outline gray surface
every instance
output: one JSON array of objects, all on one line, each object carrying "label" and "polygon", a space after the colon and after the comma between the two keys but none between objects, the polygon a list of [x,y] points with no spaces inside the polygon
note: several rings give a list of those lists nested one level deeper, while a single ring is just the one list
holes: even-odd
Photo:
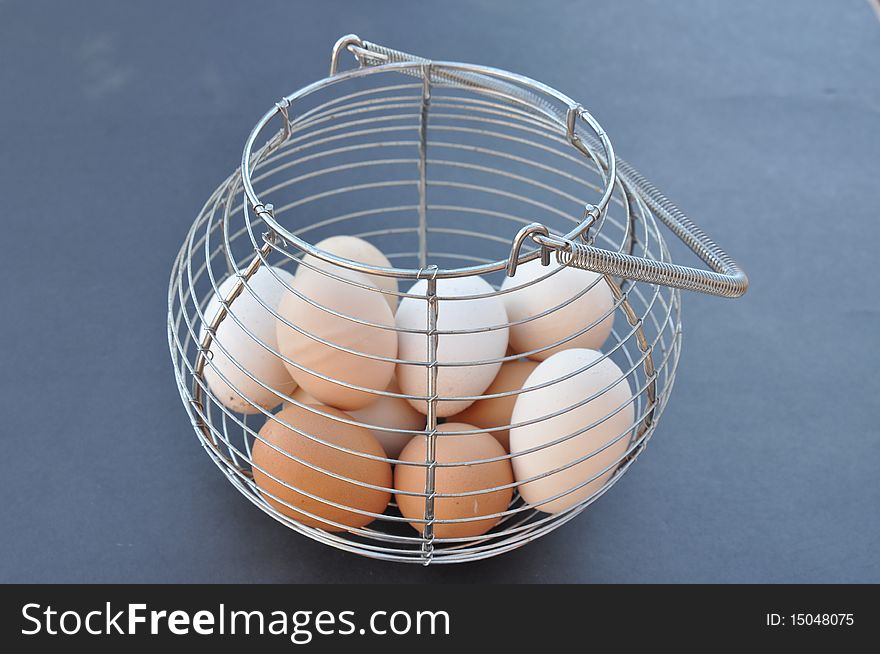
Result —
[{"label": "gray surface", "polygon": [[[878,429],[877,187],[880,156],[880,24],[866,1],[541,3],[541,10],[511,9],[507,3],[445,3],[433,11],[394,3],[241,3],[220,11],[218,2],[76,3],[0,2],[0,188],[2,297],[0,391],[4,464],[0,481],[0,581],[880,581],[880,439]],[[429,570],[361,560],[301,538],[265,517],[228,485],[197,444],[175,390],[165,338],[166,285],[172,257],[203,200],[237,162],[243,140],[258,116],[283,94],[325,73],[331,43],[347,31],[424,55],[492,64],[538,78],[581,100],[606,127],[619,153],[640,168],[739,259],[754,282],[751,292],[739,302],[686,295],[684,353],[672,401],[648,450],[622,482],[579,519],[524,549],[489,562]]]}]

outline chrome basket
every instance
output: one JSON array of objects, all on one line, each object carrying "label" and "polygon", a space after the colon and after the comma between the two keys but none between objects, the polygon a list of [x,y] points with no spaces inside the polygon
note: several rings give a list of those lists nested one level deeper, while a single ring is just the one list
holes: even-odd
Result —
[{"label": "chrome basket", "polygon": [[[234,486],[253,503],[281,523],[320,542],[370,557],[398,562],[449,563],[482,559],[517,548],[574,518],[622,477],[651,439],[671,391],[681,348],[680,290],[685,289],[733,298],[745,292],[749,281],[736,263],[627,163],[616,157],[609,139],[596,120],[577,101],[532,79],[486,66],[427,60],[370,43],[350,34],[333,47],[329,76],[285,96],[260,119],[246,140],[240,167],[214,191],[193,223],[173,266],[168,297],[168,336],[179,392],[203,447]],[[424,428],[411,433],[426,436],[426,460],[414,464],[426,469],[421,533],[412,529],[393,501],[366,526],[332,531],[310,526],[278,508],[287,502],[260,489],[254,481],[252,449],[263,423],[277,419],[272,410],[260,406],[246,416],[225,406],[204,380],[214,351],[228,353],[216,332],[224,320],[248,329],[236,312],[236,300],[246,293],[281,320],[248,283],[264,265],[287,269],[321,262],[322,275],[351,284],[347,270],[404,282],[396,296],[426,301],[425,360],[388,359],[392,364],[423,366],[427,391],[424,395],[360,388],[368,392],[427,403]],[[449,465],[436,460],[439,404],[452,398],[437,394],[437,377],[444,363],[437,360],[437,328],[438,280],[481,275],[499,292],[501,281],[524,263],[539,258],[549,276],[567,265],[593,271],[611,288],[617,320],[602,354],[616,362],[632,391],[634,421],[612,440],[626,439],[628,446],[610,467],[566,493],[575,492],[613,470],[599,488],[563,511],[547,513],[523,501],[514,483],[470,493],[440,493],[435,486],[437,470]],[[442,520],[434,514],[438,499],[493,492],[512,487],[512,500],[489,532],[476,536],[439,539],[436,525],[477,519]],[[342,234],[360,237],[382,247],[393,267],[381,267],[342,258],[314,246],[323,237]],[[662,222],[709,267],[709,271],[673,264],[659,227]],[[286,402],[335,420],[372,429],[385,428],[307,406],[281,389],[271,389]],[[398,464],[394,459],[349,450],[287,425],[305,437],[356,456]],[[368,484],[290,456],[309,468],[361,487]],[[360,65],[347,71],[337,70],[343,53],[352,53]],[[514,360],[522,355],[508,353],[502,357],[457,365],[483,365]],[[311,304],[354,323],[363,321],[307,299]],[[425,294],[406,293],[405,287],[426,279]],[[360,514],[364,512],[322,497],[311,499]],[[262,347],[289,363],[296,364],[248,332]],[[236,362],[237,369],[266,389],[265,383]],[[213,297],[220,309],[210,317],[204,310]],[[220,283],[231,276],[237,281],[221,295]],[[595,455],[594,451],[553,471],[563,470]],[[336,346],[318,333],[307,335],[320,344]],[[386,295],[390,292],[370,283],[363,289]],[[481,459],[453,465],[475,465],[494,460]],[[551,348],[577,337],[580,332],[569,334]],[[297,491],[295,479],[278,482]],[[347,387],[345,381],[307,371]],[[525,392],[518,390],[487,396],[502,397]],[[397,332],[401,327],[372,325]]]}]

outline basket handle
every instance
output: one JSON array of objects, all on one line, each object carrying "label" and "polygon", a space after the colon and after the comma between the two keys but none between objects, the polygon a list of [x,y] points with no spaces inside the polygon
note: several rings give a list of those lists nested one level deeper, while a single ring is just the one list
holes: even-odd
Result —
[{"label": "basket handle", "polygon": [[[635,281],[672,287],[727,298],[738,298],[748,290],[749,282],[747,275],[737,263],[700,228],[627,162],[615,155],[616,173],[630,188],[635,190],[646,205],[694,254],[708,266],[708,270],[674,264],[595,247],[589,237],[589,228],[598,221],[602,213],[599,208],[588,204],[584,209],[588,227],[581,233],[582,242],[550,234],[546,227],[539,223],[533,223],[521,229],[514,239],[507,267],[508,276],[514,276],[521,246],[527,237],[541,247],[541,263],[548,266],[550,250],[554,250],[559,264]],[[580,141],[594,141],[588,136],[577,136]]]},{"label": "basket handle", "polygon": [[[731,257],[655,188],[625,162],[617,158],[617,165],[622,175],[635,185],[651,211],[711,269],[705,270],[644,258],[596,247],[588,242],[578,242],[550,234],[546,227],[539,223],[533,223],[520,230],[513,243],[507,269],[508,277],[515,274],[520,249],[526,238],[531,238],[541,249],[542,264],[549,265],[549,251],[554,250],[559,264],[635,281],[661,285],[728,298],[738,298],[747,291],[749,284],[748,276]],[[587,205],[587,214],[593,213],[594,223],[599,211]]]},{"label": "basket handle", "polygon": [[[569,242],[562,248],[557,250],[557,261],[561,264],[636,281],[645,282],[729,298],[741,297],[747,290],[749,283],[748,277],[735,261],[698,227],[654,188],[654,193],[642,195],[649,207],[660,220],[708,266],[710,270],[701,269],[663,262],[598,248],[587,243]],[[622,169],[623,162],[618,159],[618,167]]]},{"label": "basket handle", "polygon": [[[579,105],[573,104],[564,115],[532,93],[509,83],[474,73],[443,75],[449,83],[498,89],[542,106],[547,112],[556,114],[566,127],[568,136],[574,146],[590,156],[594,156],[603,149],[610,154],[602,164],[611,177],[618,177],[637,192],[651,211],[708,266],[708,270],[673,264],[594,247],[588,238],[589,226],[594,225],[607,209],[609,194],[597,206],[585,206],[585,226],[578,241],[553,235],[541,223],[534,223],[523,228],[514,238],[506,272],[513,277],[520,257],[520,249],[526,238],[531,238],[541,249],[541,262],[548,266],[550,251],[555,251],[558,263],[607,275],[730,298],[741,297],[749,287],[748,277],[735,261],[669,200],[629,164],[591,136],[577,132],[575,123],[578,117],[588,119],[588,115]],[[358,35],[350,34],[338,40],[332,50],[330,75],[336,74],[340,55],[344,50],[353,53],[361,66],[375,66],[393,62],[408,62],[431,63],[427,59],[362,40]],[[609,180],[608,190],[613,187],[614,180]]]}]

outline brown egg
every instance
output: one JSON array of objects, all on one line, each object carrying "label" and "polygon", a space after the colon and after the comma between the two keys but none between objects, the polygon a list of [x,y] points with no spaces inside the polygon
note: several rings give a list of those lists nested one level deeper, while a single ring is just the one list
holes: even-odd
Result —
[{"label": "brown egg", "polygon": [[[474,425],[482,429],[493,429],[492,434],[509,453],[509,429],[495,429],[493,428],[509,425],[514,405],[519,394],[503,397],[483,400],[479,400],[451,419],[455,421]],[[537,366],[538,362],[527,360],[513,360],[503,364],[496,378],[483,395],[497,394],[521,389],[526,379]]]},{"label": "brown egg", "polygon": [[[344,235],[339,235],[327,238],[317,243],[314,247],[324,250],[340,257],[380,267],[391,268],[393,266],[381,251],[374,245],[367,241],[356,237]],[[390,293],[382,295],[389,305],[390,309],[395,312],[398,302],[398,283],[395,278],[378,275],[366,275],[371,285]],[[306,255],[303,260],[308,264],[322,266],[326,266],[326,263],[310,255]],[[300,266],[299,270],[303,272],[308,266]]]},{"label": "brown egg", "polygon": [[[278,304],[278,315],[304,332],[297,331],[281,320],[276,321],[276,335],[279,352],[303,368],[285,363],[291,375],[303,390],[321,403],[347,411],[363,408],[378,398],[370,390],[383,390],[389,385],[396,364],[382,359],[394,359],[397,354],[397,333],[392,329],[395,317],[381,294],[360,287],[370,285],[365,276],[351,271],[333,271],[340,279],[332,278],[310,269],[299,270],[291,286],[304,297],[288,292]],[[357,386],[368,390],[357,390],[342,384]]]},{"label": "brown egg", "polygon": [[[384,511],[390,499],[390,493],[361,486],[312,469],[286,456],[261,440],[255,440],[252,451],[254,479],[267,501],[280,512],[304,524],[330,531],[341,531],[345,529],[308,516],[282,503],[268,494],[273,495],[294,507],[350,527],[362,527],[373,521],[373,517],[338,508],[308,497],[272,479],[270,475],[300,490],[354,509],[380,514]],[[323,469],[350,479],[391,489],[392,471],[389,463],[365,458],[338,450],[312,440],[269,418],[259,433],[262,438],[285,452]],[[310,435],[349,449],[384,458],[384,450],[369,430],[315,414],[304,408],[289,405],[276,415],[277,419],[284,421]],[[340,410],[325,406],[315,407],[326,413],[345,419],[351,418]]]},{"label": "brown egg", "polygon": [[[513,483],[513,475],[509,459],[473,465],[436,468],[435,489],[437,493],[457,493],[489,489]],[[507,509],[513,494],[512,487],[499,490],[460,497],[435,498],[435,519],[442,520],[473,518],[502,512]],[[436,460],[442,463],[466,462],[503,456],[505,452],[500,443],[488,433],[467,435],[437,436],[436,441]],[[453,538],[478,536],[487,532],[500,520],[499,516],[485,519],[459,523],[435,524],[434,533],[437,538]],[[394,473],[394,490],[425,493],[426,467],[397,464]],[[403,516],[410,519],[424,519],[425,497],[396,493],[396,500]],[[400,461],[425,462],[427,437],[421,435],[413,438],[404,448],[399,457]],[[473,426],[461,423],[447,423],[437,427],[440,432],[473,430]],[[411,525],[420,532],[424,531],[424,523],[415,522]]]}]

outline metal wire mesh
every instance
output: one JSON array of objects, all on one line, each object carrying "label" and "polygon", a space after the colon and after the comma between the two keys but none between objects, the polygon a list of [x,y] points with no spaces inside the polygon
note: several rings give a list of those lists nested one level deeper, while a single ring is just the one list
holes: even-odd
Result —
[{"label": "metal wire mesh", "polygon": [[[379,559],[427,564],[477,560],[510,551],[566,523],[619,480],[651,439],[673,385],[681,345],[680,298],[678,289],[603,274],[562,303],[520,319],[447,328],[436,319],[452,303],[498,298],[553,279],[565,266],[552,262],[537,279],[502,289],[514,234],[537,222],[547,227],[548,237],[575,239],[577,243],[668,265],[671,260],[654,212],[637,186],[608,169],[614,154],[600,148],[604,132],[573,147],[569,124],[545,107],[489,86],[449,83],[442,64],[385,64],[338,74],[289,95],[261,121],[248,142],[242,167],[216,188],[193,223],[173,265],[168,302],[168,335],[179,391],[201,444],[234,486],[263,511],[294,530],[334,547]],[[424,423],[417,429],[394,428],[306,401],[287,389],[273,387],[239,360],[218,326],[232,323],[265,355],[279,360],[296,376],[376,398],[403,400],[423,407]],[[615,320],[599,359],[536,386],[495,393],[443,392],[437,386],[448,370],[480,371],[572,345],[611,315]],[[444,405],[518,396],[559,385],[606,360],[614,361],[620,376],[571,405],[522,423],[443,431]],[[440,360],[437,347],[445,338],[506,334],[519,325],[558,316],[565,306],[604,284],[613,292],[612,308],[536,349]],[[471,437],[544,423],[595,401],[621,382],[629,387],[632,399],[568,433],[553,433],[543,445],[456,463],[438,460],[437,446],[444,438]],[[484,488],[442,492],[435,485],[443,470],[513,461],[576,438],[617,415],[632,417],[597,447],[539,474]],[[425,376],[422,393],[408,393],[386,383],[379,387],[306,364],[260,336],[240,309],[247,302],[323,352],[378,369],[416,368]],[[266,435],[264,424],[273,424],[351,460],[424,469],[425,488],[415,491],[366,481],[280,446]],[[335,331],[329,334],[304,326],[303,313],[283,314],[255,288],[256,271],[296,298],[299,306],[355,330],[392,334],[395,340],[420,338],[425,346],[417,359],[369,350]],[[281,404],[332,424],[425,439],[425,460],[407,461],[345,445],[278,415]],[[351,297],[423,304],[426,321],[420,327],[365,316],[355,304],[340,305],[337,294],[308,293],[281,270],[300,275],[304,269],[327,283],[358,289]],[[255,447],[294,462],[304,471],[391,498],[379,512],[327,497],[255,461]],[[599,457],[613,448],[616,456],[587,479],[539,502],[527,502],[517,489]],[[392,266],[368,266],[315,248],[322,239],[339,235],[355,236],[377,245]],[[509,492],[504,509],[463,518],[442,518],[434,511],[440,501],[481,499]],[[489,291],[444,295],[444,280],[477,278],[487,281]],[[495,521],[489,531],[462,536],[442,536],[448,526]],[[283,126],[258,149],[252,147],[271,117],[282,115]],[[403,515],[397,501],[412,496],[425,504],[422,516]],[[247,407],[246,413],[231,409],[216,388],[231,388]],[[541,247],[528,247],[514,256],[520,265],[541,256]],[[569,496],[578,498],[560,511],[541,510]],[[270,392],[269,407],[250,396]],[[290,503],[291,491],[310,502]],[[396,290],[382,279],[398,280]]]}]

